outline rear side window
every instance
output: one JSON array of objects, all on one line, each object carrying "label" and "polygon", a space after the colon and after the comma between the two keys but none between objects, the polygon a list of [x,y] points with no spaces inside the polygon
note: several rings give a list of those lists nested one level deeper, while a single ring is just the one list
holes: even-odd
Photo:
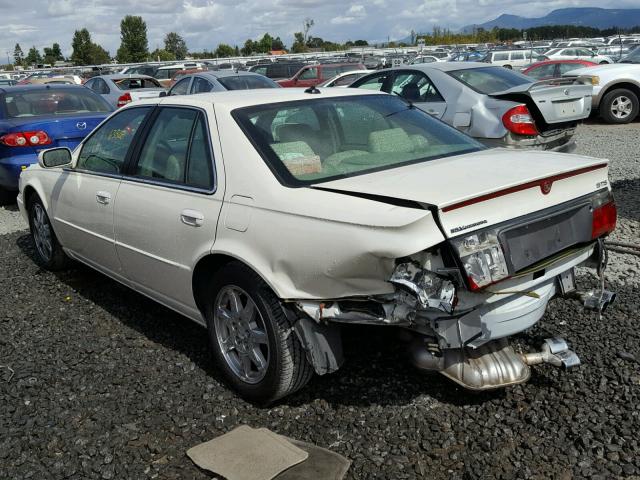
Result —
[{"label": "rear side window", "polygon": [[484,94],[490,94],[502,91],[521,85],[532,82],[531,78],[517,72],[505,68],[493,66],[494,67],[484,67],[456,70],[448,72],[448,74],[474,90]]},{"label": "rear side window", "polygon": [[210,82],[202,78],[198,77],[194,77],[191,89],[191,93],[195,94],[200,93],[208,92],[212,90],[213,86]]},{"label": "rear side window", "polygon": [[79,87],[64,89],[52,87],[47,89],[12,92],[6,92],[2,99],[9,118],[32,117],[50,115],[63,115],[93,112],[112,112],[112,107],[99,96],[87,88]]},{"label": "rear side window", "polygon": [[128,78],[120,80],[115,80],[114,82],[120,90],[128,90],[142,88],[159,88],[160,84],[154,79],[138,78]]},{"label": "rear side window", "polygon": [[507,53],[495,53],[493,56],[493,61],[508,61],[509,59],[509,54]]},{"label": "rear side window", "polygon": [[385,73],[374,74],[366,78],[359,80],[352,85],[353,87],[358,88],[369,90],[381,91],[387,79],[389,78],[390,74],[389,72],[383,72]]},{"label": "rear side window", "polygon": [[207,130],[203,114],[197,110],[181,108],[162,108],[155,120],[143,145],[135,170],[136,176],[207,189],[211,189],[213,185],[212,165]]},{"label": "rear side window", "polygon": [[170,95],[186,95],[188,91],[189,84],[191,79],[189,78],[184,78],[182,79],[176,83],[170,91]]},{"label": "rear side window", "polygon": [[511,60],[524,60],[524,53],[522,52],[512,52],[511,55]]},{"label": "rear side window", "polygon": [[400,72],[394,77],[392,88],[392,93],[396,94],[412,102],[440,102],[444,100],[430,80],[425,74],[418,72]]}]

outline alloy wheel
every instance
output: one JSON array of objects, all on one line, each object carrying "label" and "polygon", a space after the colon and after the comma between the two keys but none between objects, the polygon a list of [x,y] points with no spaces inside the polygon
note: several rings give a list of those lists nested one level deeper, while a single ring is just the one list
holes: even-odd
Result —
[{"label": "alloy wheel", "polygon": [[53,252],[53,245],[50,225],[45,211],[40,203],[35,203],[33,207],[32,221],[33,223],[33,236],[36,247],[43,260],[47,262],[51,260]]},{"label": "alloy wheel", "polygon": [[257,384],[265,377],[270,359],[269,343],[264,321],[261,314],[252,298],[242,289],[236,286],[227,285],[218,292],[214,306],[214,321],[215,331],[219,348],[227,364],[233,373],[244,382],[251,384]]},{"label": "alloy wheel", "polygon": [[633,104],[631,99],[626,96],[622,95],[613,99],[611,106],[611,111],[613,116],[620,120],[625,119],[631,115],[633,111]]}]

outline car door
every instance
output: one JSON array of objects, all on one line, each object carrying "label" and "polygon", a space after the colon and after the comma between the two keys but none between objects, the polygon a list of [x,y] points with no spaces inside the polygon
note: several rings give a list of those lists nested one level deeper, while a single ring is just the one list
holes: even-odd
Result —
[{"label": "car door", "polygon": [[447,106],[446,102],[433,83],[425,73],[417,70],[399,70],[394,72],[390,93],[395,94],[411,102],[416,106],[426,112],[438,118],[442,118],[446,110]]},{"label": "car door", "polygon": [[209,252],[213,244],[224,191],[216,183],[213,159],[222,157],[220,153],[213,154],[220,144],[210,137],[210,132],[215,132],[213,107],[208,105],[205,109],[177,106],[162,106],[156,109],[142,140],[133,155],[120,187],[115,215],[115,236],[116,250],[121,261],[126,278],[133,287],[192,318],[200,318],[194,302],[192,287],[192,273],[197,260]]},{"label": "car door", "polygon": [[121,276],[120,264],[115,249],[113,215],[124,166],[140,128],[152,108],[148,106],[125,109],[115,114],[93,132],[74,152],[75,160],[73,168],[65,169],[61,178],[52,193],[53,217],[54,228],[63,246],[71,251],[72,255],[111,275]]}]

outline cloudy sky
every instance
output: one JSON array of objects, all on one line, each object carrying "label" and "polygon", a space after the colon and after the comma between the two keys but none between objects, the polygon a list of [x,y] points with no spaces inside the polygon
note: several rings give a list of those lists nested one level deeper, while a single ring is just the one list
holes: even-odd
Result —
[{"label": "cloudy sky", "polygon": [[307,17],[316,20],[311,35],[338,41],[362,39],[374,41],[407,37],[411,30],[429,31],[434,24],[454,29],[469,24],[490,20],[503,13],[531,16],[541,16],[556,8],[576,6],[593,6],[615,8],[638,7],[638,0],[358,0],[110,0],[22,0],[18,3],[14,0],[0,0],[2,23],[0,30],[0,55],[12,52],[16,42],[20,43],[24,52],[34,45],[40,49],[54,42],[60,43],[64,54],[70,56],[73,31],[86,26],[91,33],[94,41],[102,45],[114,55],[119,45],[119,22],[125,14],[141,15],[147,23],[150,49],[161,47],[164,34],[169,31],[176,31],[184,37],[190,50],[214,49],[221,42],[242,45],[247,38],[257,38],[267,31],[282,38],[287,45],[292,44],[294,32],[301,30],[303,20]]}]

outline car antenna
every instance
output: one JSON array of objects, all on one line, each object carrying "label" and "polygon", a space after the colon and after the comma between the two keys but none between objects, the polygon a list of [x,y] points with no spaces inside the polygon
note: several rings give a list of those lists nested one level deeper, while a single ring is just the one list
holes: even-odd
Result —
[{"label": "car antenna", "polygon": [[312,86],[304,90],[304,93],[313,94],[319,94],[322,92],[314,86]]}]

